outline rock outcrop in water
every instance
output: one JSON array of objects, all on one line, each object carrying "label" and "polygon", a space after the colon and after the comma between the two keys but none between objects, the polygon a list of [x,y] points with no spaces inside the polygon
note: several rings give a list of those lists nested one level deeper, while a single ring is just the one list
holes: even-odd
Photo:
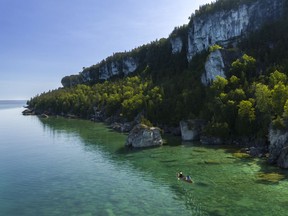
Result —
[{"label": "rock outcrop in water", "polygon": [[163,141],[161,135],[160,129],[155,127],[149,127],[145,125],[141,124],[139,124],[135,126],[134,127],[130,132],[127,138],[126,144],[124,144],[128,147],[140,148],[157,146],[161,146],[163,143]]},{"label": "rock outcrop in water", "polygon": [[269,160],[268,158],[269,163],[273,164],[277,164],[280,167],[284,168],[288,168],[288,131],[273,129],[271,128],[269,131],[269,139],[270,143],[269,148]]},{"label": "rock outcrop in water", "polygon": [[23,111],[22,112],[23,115],[35,115],[35,113],[33,109],[30,109],[28,108]]},{"label": "rock outcrop in water", "polygon": [[201,120],[185,120],[187,121],[182,121],[180,122],[181,136],[183,141],[195,141],[200,140],[200,136],[202,132],[205,125],[205,121]]}]

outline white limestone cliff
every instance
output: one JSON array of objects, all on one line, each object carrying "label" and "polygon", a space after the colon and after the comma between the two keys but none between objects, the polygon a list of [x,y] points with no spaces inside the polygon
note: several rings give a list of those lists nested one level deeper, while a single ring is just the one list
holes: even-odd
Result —
[{"label": "white limestone cliff", "polygon": [[137,69],[138,65],[137,61],[133,58],[131,57],[129,57],[123,60],[123,72],[125,75],[129,75],[128,74],[133,72]]},{"label": "white limestone cliff", "polygon": [[189,26],[188,33],[188,47],[187,58],[189,61],[198,53],[204,50],[207,50],[211,45],[218,44],[224,46],[235,41],[242,36],[247,34],[252,31],[259,29],[263,24],[276,19],[282,15],[282,11],[283,5],[284,0],[258,0],[251,4],[247,4],[241,5],[237,8],[232,10],[224,10],[218,11],[209,15],[201,16],[195,16]]},{"label": "white limestone cliff", "polygon": [[[230,10],[221,10],[201,15],[192,16],[191,21],[187,26],[185,33],[176,31],[169,40],[172,54],[182,53],[185,46],[186,57],[189,62],[196,54],[204,50],[208,50],[211,45],[218,44],[225,48],[229,45],[236,45],[241,38],[258,29],[265,24],[274,21],[283,16],[284,0],[256,0],[250,3],[240,5]],[[115,56],[108,57],[107,60],[103,61],[92,68],[84,70],[78,75],[78,80],[74,76],[70,79],[66,78],[63,80],[64,85],[71,86],[79,83],[96,82],[100,80],[107,80],[113,76],[122,75],[126,76],[136,71],[138,67],[145,68],[145,66],[150,64],[148,56],[151,55],[148,45],[146,50],[143,49],[140,57],[131,52],[121,54],[120,59]],[[222,61],[218,51],[210,55],[205,66],[206,71],[202,78],[202,83],[207,86],[217,75],[224,76],[225,61]]]},{"label": "white limestone cliff", "polygon": [[181,38],[182,37],[175,37],[177,38],[172,38],[171,37],[170,42],[172,49],[172,54],[176,54],[181,52],[183,47],[183,42]]},{"label": "white limestone cliff", "polygon": [[122,73],[124,73],[124,75],[128,75],[130,73],[134,72],[137,68],[138,64],[136,60],[135,59],[131,57],[127,57],[121,61],[113,61],[110,63],[106,63],[99,68],[99,79],[104,80],[106,80],[113,76],[118,75]]}]

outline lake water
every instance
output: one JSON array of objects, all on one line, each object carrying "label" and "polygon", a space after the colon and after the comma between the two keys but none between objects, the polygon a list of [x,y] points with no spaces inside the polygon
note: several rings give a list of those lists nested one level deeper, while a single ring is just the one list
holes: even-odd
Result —
[{"label": "lake water", "polygon": [[[287,215],[288,209],[288,172],[275,167],[267,166],[264,160],[256,159],[239,159],[233,154],[236,149],[226,147],[208,148],[195,143],[181,143],[180,138],[166,137],[167,142],[163,147],[138,150],[129,150],[124,148],[126,135],[110,131],[105,125],[88,121],[56,118],[41,119],[35,116],[22,116],[24,102],[0,101],[0,215],[14,216],[33,216],[80,215],[91,216],[160,215],[166,216],[173,215],[249,215],[254,216],[273,215],[282,216]],[[191,175],[195,182],[191,184],[176,180],[176,174],[179,170]],[[272,182],[263,180],[262,175],[271,173],[282,176],[282,181]]]}]

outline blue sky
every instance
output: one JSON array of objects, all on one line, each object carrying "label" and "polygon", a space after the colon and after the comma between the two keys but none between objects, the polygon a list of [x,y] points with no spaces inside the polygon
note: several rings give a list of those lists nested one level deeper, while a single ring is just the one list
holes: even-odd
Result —
[{"label": "blue sky", "polygon": [[143,1],[131,0],[8,0],[0,0],[0,99],[29,99],[37,94],[61,87],[61,80],[64,76],[79,73],[83,67],[87,67],[97,63],[116,52],[128,51],[134,48],[169,35],[175,26],[180,26],[189,22],[188,17],[201,5],[212,2],[209,0],[147,0]]}]

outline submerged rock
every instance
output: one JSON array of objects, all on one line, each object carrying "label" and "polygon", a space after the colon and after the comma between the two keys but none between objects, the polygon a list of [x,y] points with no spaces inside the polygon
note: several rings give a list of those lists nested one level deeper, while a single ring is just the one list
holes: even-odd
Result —
[{"label": "submerged rock", "polygon": [[130,132],[127,138],[126,144],[124,144],[128,147],[141,148],[146,147],[159,146],[163,144],[163,141],[161,136],[160,129],[155,127],[149,127],[143,124],[137,124]]},{"label": "submerged rock", "polygon": [[282,174],[273,172],[274,173],[262,173],[258,174],[258,178],[260,181],[273,183],[277,183],[285,178],[286,177]]},{"label": "submerged rock", "polygon": [[252,156],[247,153],[239,152],[235,152],[237,153],[233,153],[233,155],[234,157],[242,159],[251,158],[251,157]]}]

